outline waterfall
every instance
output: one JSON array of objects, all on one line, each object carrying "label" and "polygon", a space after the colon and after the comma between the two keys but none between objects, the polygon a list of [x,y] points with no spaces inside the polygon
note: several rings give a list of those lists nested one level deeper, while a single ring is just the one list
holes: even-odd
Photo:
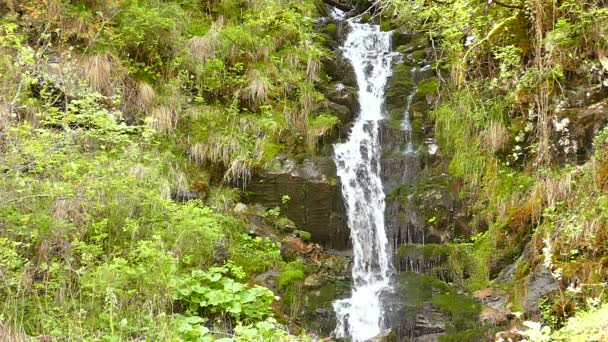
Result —
[{"label": "waterfall", "polygon": [[364,341],[380,334],[383,330],[383,315],[382,295],[391,289],[390,277],[392,268],[385,225],[385,196],[380,175],[380,162],[381,154],[379,122],[383,118],[384,89],[391,74],[391,63],[396,54],[391,51],[391,33],[381,31],[379,26],[358,23],[352,19],[348,21],[352,29],[342,48],[346,57],[353,65],[357,78],[361,110],[347,141],[334,146],[337,172],[341,180],[343,197],[347,209],[348,221],[353,247],[353,263],[352,272],[353,284],[351,298],[335,301],[334,308],[337,318],[337,326],[334,332],[335,337],[348,338],[353,341]]}]

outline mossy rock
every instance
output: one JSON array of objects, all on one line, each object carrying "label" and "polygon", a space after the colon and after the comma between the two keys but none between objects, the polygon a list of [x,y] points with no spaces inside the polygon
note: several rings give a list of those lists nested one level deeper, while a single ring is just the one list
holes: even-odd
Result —
[{"label": "mossy rock", "polygon": [[302,230],[295,230],[293,233],[294,235],[304,241],[310,241],[312,237],[312,234],[306,231]]},{"label": "mossy rock", "polygon": [[365,13],[361,15],[361,23],[368,23],[371,19],[372,18],[371,14],[367,13]]},{"label": "mossy rock", "polygon": [[338,31],[337,25],[334,23],[328,23],[323,29],[323,33],[327,34],[333,37],[337,34],[337,29]]},{"label": "mossy rock", "polygon": [[280,231],[285,232],[292,232],[296,231],[297,227],[295,223],[291,220],[285,217],[280,217],[276,222],[276,226]]}]

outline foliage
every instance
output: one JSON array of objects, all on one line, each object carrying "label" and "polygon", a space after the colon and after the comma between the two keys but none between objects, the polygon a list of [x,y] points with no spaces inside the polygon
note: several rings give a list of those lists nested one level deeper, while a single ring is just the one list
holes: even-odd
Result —
[{"label": "foliage", "polygon": [[206,271],[194,270],[189,277],[178,280],[176,287],[176,300],[181,303],[192,313],[201,313],[205,315],[226,314],[237,320],[249,322],[262,320],[271,315],[270,304],[276,299],[273,293],[265,287],[256,286],[251,288],[240,282],[246,275],[240,267],[232,265],[221,267],[213,267]]}]

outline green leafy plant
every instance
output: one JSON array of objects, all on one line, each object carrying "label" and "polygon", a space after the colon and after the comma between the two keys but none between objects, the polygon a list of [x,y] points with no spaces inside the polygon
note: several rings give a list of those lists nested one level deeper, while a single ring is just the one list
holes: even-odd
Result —
[{"label": "green leafy plant", "polygon": [[266,288],[258,286],[250,287],[240,282],[245,275],[240,267],[231,265],[220,267],[213,267],[206,271],[194,270],[189,277],[178,280],[174,299],[181,303],[192,313],[201,313],[209,315],[226,314],[238,321],[251,322],[262,320],[272,315],[270,304],[277,299],[272,292]]}]

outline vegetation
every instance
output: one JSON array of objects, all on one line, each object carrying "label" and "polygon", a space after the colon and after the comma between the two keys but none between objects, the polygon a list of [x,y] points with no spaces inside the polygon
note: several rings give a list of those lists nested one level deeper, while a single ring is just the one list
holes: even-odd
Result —
[{"label": "vegetation", "polygon": [[[313,18],[327,13],[323,2],[288,0],[45,0],[0,0],[0,339],[23,340],[31,338],[104,341],[141,340],[308,340],[296,317],[306,304],[316,311],[318,303],[308,303],[307,289],[317,289],[319,301],[330,302],[337,294],[336,285],[318,284],[319,271],[345,266],[333,259],[321,260],[310,233],[281,214],[292,200],[285,194],[280,207],[249,209],[240,203],[243,188],[255,173],[272,167],[279,155],[299,156],[321,152],[319,145],[341,122],[340,108],[330,106],[323,92],[331,83],[322,64],[333,57],[323,34],[334,37],[341,28],[331,22],[318,31]],[[400,285],[412,295],[407,305],[421,308],[423,299],[451,319],[445,340],[471,340],[487,332],[475,321],[481,307],[463,294],[491,286],[506,288],[514,311],[522,311],[531,278],[545,269],[558,287],[525,316],[541,323],[529,325],[537,340],[605,339],[605,326],[591,324],[606,315],[608,272],[608,129],[604,128],[608,63],[608,9],[604,0],[513,0],[473,1],[379,0],[355,2],[363,22],[379,22],[382,29],[417,33],[414,44],[428,47],[411,52],[412,61],[432,60],[433,76],[418,83],[416,101],[428,101],[441,156],[446,163],[429,164],[430,173],[455,186],[470,218],[466,232],[452,230],[449,243],[400,246],[398,257],[430,259],[432,265],[425,275],[402,277]],[[403,89],[415,85],[409,64],[396,65],[394,86],[387,91],[389,113],[402,116]],[[398,187],[387,199],[404,202],[436,185],[423,183]],[[448,209],[426,212],[422,220],[440,229]],[[514,269],[512,284],[497,281],[507,267]],[[423,125],[417,109],[411,109],[415,127]]]},{"label": "vegetation", "polygon": [[[315,153],[318,141],[339,122],[324,105],[324,97],[319,90],[326,77],[320,63],[329,56],[322,37],[314,31],[312,17],[325,9],[314,1],[121,1],[0,1],[0,314],[0,336],[34,336],[44,339],[123,341],[128,340],[277,340],[308,339],[289,335],[278,295],[317,268],[307,268],[303,260],[287,263],[281,258],[279,238],[271,233],[263,236],[249,230],[247,215],[232,213],[241,194],[232,186],[246,184],[253,172],[271,164],[278,153]],[[278,293],[255,283],[254,276],[272,269],[281,270]]]},{"label": "vegetation", "polygon": [[[606,254],[605,235],[608,230],[605,218],[605,129],[587,146],[580,145],[581,131],[587,129],[581,118],[592,108],[605,102],[605,50],[608,45],[608,9],[603,1],[562,1],[538,0],[474,2],[468,1],[413,1],[387,0],[376,2],[376,11],[369,12],[382,20],[390,20],[393,27],[403,31],[418,32],[428,38],[435,72],[439,81],[429,90],[425,81],[424,93],[432,95],[433,106],[430,115],[435,124],[435,133],[443,154],[450,159],[448,165],[435,166],[447,169],[451,177],[464,185],[459,193],[474,217],[467,233],[441,249],[447,260],[448,277],[470,291],[500,285],[493,280],[509,265],[517,267],[510,295],[517,311],[526,293],[529,279],[543,268],[549,269],[559,286],[559,291],[548,296],[539,316],[529,315],[559,329],[576,312],[590,311],[580,317],[591,317],[598,303],[605,302],[608,275],[605,271]],[[427,247],[406,246],[401,253],[424,253]],[[447,275],[441,268],[434,271],[443,278]],[[553,337],[568,340],[568,332]]]}]

